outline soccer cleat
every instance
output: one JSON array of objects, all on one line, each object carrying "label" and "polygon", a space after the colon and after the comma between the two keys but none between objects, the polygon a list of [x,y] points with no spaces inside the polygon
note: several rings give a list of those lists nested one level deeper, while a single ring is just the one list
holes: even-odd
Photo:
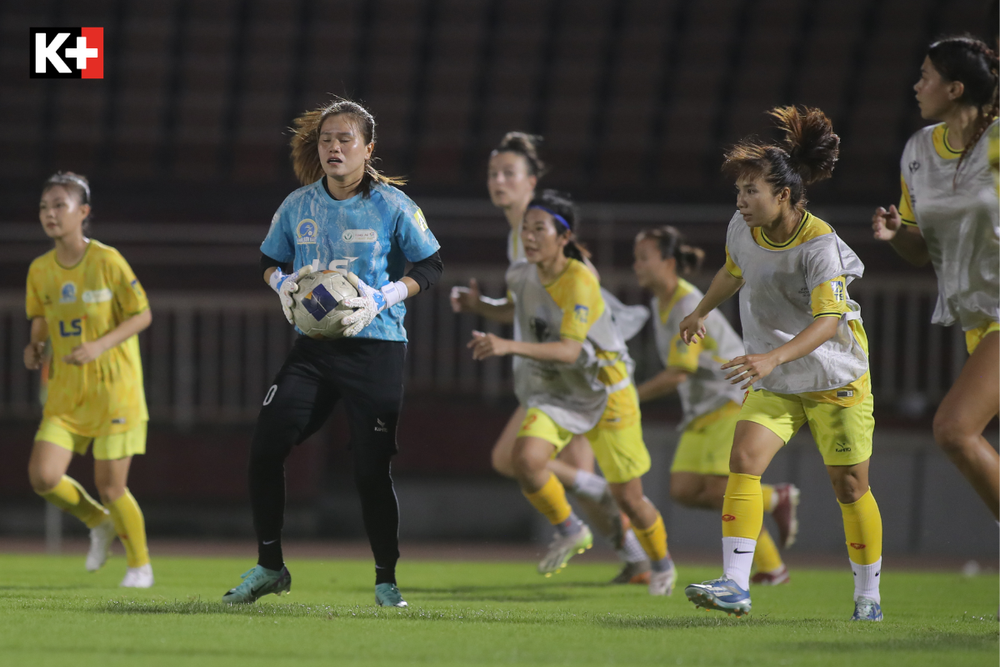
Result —
[{"label": "soccer cleat", "polygon": [[651,563],[647,560],[631,563],[625,563],[621,571],[612,579],[610,583],[615,584],[649,584],[651,573]]},{"label": "soccer cleat", "polygon": [[110,554],[111,546],[116,536],[116,530],[113,522],[109,516],[107,519],[94,528],[90,530],[90,547],[86,559],[85,569],[92,572],[99,570],[106,562]]},{"label": "soccer cleat", "polygon": [[772,572],[758,572],[750,579],[751,583],[758,585],[778,585],[788,583],[790,579],[789,571],[786,565],[782,565],[782,567]]},{"label": "soccer cleat", "polygon": [[650,595],[659,596],[670,596],[673,591],[676,578],[676,569],[672,560],[669,560],[669,568],[662,572],[652,571],[649,576],[648,590]]},{"label": "soccer cleat", "polygon": [[853,621],[882,621],[883,615],[879,603],[872,599],[861,596],[855,602],[855,609],[851,619]]},{"label": "soccer cleat", "polygon": [[403,598],[396,584],[388,583],[384,583],[375,585],[375,601],[377,606],[384,607],[394,607],[403,608],[408,607],[408,604]]},{"label": "soccer cleat", "polygon": [[223,596],[222,600],[231,604],[251,604],[264,595],[271,594],[279,595],[290,592],[291,578],[289,571],[283,566],[280,571],[268,569],[258,565],[240,576],[243,580],[241,584],[231,589]]},{"label": "soccer cleat", "polygon": [[777,525],[779,534],[777,546],[782,549],[790,547],[796,540],[798,529],[797,508],[800,498],[800,490],[793,484],[786,483],[774,485],[774,491],[779,497],[771,514]]},{"label": "soccer cleat", "polygon": [[125,576],[120,584],[121,587],[136,588],[149,588],[153,586],[154,580],[151,564],[148,563],[142,566],[134,568],[128,567]]},{"label": "soccer cleat", "polygon": [[562,570],[574,555],[582,553],[593,546],[593,534],[585,524],[581,524],[581,528],[577,532],[564,536],[557,535],[549,545],[547,553],[540,562],[538,566],[538,572],[548,577]]},{"label": "soccer cleat", "polygon": [[685,592],[689,600],[699,607],[707,609],[724,611],[739,617],[751,611],[751,599],[748,591],[742,589],[731,579],[724,577],[704,582],[700,584],[691,584],[686,587]]}]

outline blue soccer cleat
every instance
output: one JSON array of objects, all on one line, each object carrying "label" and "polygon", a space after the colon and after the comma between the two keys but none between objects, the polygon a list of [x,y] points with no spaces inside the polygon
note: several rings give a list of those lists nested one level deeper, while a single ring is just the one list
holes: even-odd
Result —
[{"label": "blue soccer cleat", "polygon": [[882,621],[883,615],[879,603],[872,599],[861,596],[855,602],[855,609],[851,619],[853,621]]},{"label": "blue soccer cleat", "polygon": [[377,584],[375,588],[375,599],[377,606],[383,607],[385,606],[403,608],[409,606],[403,598],[396,584],[386,583],[382,584]]},{"label": "blue soccer cleat", "polygon": [[269,594],[280,594],[290,592],[291,578],[289,571],[284,566],[279,570],[272,570],[258,565],[241,575],[243,580],[241,584],[229,590],[223,597],[223,601],[232,604],[246,604],[253,603],[262,596]]},{"label": "blue soccer cleat", "polygon": [[741,588],[731,579],[724,577],[704,582],[700,584],[691,584],[686,587],[685,592],[689,600],[699,607],[707,609],[724,611],[728,614],[734,614],[738,617],[751,612],[751,599],[748,591]]}]

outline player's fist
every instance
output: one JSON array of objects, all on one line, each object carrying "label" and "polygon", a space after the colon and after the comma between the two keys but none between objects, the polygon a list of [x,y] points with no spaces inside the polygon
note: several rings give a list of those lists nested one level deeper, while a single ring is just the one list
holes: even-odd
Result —
[{"label": "player's fist", "polygon": [[469,282],[469,287],[464,287],[456,286],[452,288],[450,295],[451,306],[454,313],[467,312],[477,312],[477,308],[480,301],[481,293],[476,279],[472,278]]},{"label": "player's fist", "polygon": [[680,334],[681,338],[686,344],[690,344],[695,341],[703,339],[707,332],[705,325],[706,318],[698,316],[696,312],[692,312],[682,320],[679,326]]},{"label": "player's fist", "polygon": [[27,345],[24,350],[24,361],[25,367],[29,370],[36,370],[41,367],[44,359],[45,347],[45,342],[34,342]]},{"label": "player's fist", "polygon": [[473,339],[467,343],[467,347],[473,351],[473,360],[482,360],[497,356],[503,356],[509,353],[508,340],[491,333],[485,333],[478,331],[472,331]]},{"label": "player's fist", "polygon": [[902,219],[895,205],[891,205],[888,211],[881,207],[877,208],[872,218],[872,226],[874,233],[874,237],[879,240],[887,241],[891,241],[895,236],[902,224]]}]

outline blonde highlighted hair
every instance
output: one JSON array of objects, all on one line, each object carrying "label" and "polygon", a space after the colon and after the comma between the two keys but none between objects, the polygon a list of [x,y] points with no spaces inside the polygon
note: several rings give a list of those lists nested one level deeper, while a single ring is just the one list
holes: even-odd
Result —
[{"label": "blonde highlighted hair", "polygon": [[[325,176],[318,152],[319,133],[323,124],[328,118],[339,115],[349,115],[363,136],[365,145],[375,142],[375,120],[371,113],[358,103],[348,99],[335,97],[329,104],[302,114],[293,120],[291,147],[291,158],[296,176],[303,185],[312,184]],[[386,176],[374,167],[375,157],[366,160],[360,189],[364,197],[369,197],[372,184],[399,186],[406,184],[405,178]]]}]

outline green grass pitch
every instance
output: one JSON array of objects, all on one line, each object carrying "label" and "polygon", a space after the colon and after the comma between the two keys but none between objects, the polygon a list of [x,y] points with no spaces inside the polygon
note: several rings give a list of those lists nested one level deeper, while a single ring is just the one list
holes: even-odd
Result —
[{"label": "green grass pitch", "polygon": [[953,666],[998,665],[998,576],[885,571],[882,586],[884,623],[850,623],[852,584],[850,570],[795,570],[790,586],[753,589],[754,613],[742,619],[696,609],[683,597],[683,585],[718,575],[713,568],[679,566],[679,587],[671,598],[650,598],[643,587],[604,585],[615,569],[611,564],[574,564],[550,580],[538,576],[531,563],[403,562],[397,574],[410,609],[376,609],[373,603],[373,575],[370,561],[291,561],[292,595],[266,598],[249,607],[223,606],[218,599],[253,563],[253,558],[157,558],[154,563],[157,586],[144,592],[116,588],[125,568],[119,557],[95,575],[83,571],[83,556],[6,555],[0,558],[0,664],[25,666],[274,665],[712,665]]}]

